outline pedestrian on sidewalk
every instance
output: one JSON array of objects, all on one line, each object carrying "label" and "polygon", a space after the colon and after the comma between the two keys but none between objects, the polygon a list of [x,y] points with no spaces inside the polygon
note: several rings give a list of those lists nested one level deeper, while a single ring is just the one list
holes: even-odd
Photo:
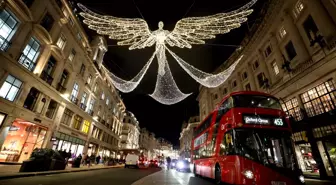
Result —
[{"label": "pedestrian on sidewalk", "polygon": [[86,163],[88,166],[89,168],[91,165],[91,156],[88,156],[87,154]]},{"label": "pedestrian on sidewalk", "polygon": [[168,156],[166,160],[167,162],[167,168],[169,171],[170,168],[171,158]]},{"label": "pedestrian on sidewalk", "polygon": [[96,164],[98,165],[101,158],[99,154],[96,158]]}]

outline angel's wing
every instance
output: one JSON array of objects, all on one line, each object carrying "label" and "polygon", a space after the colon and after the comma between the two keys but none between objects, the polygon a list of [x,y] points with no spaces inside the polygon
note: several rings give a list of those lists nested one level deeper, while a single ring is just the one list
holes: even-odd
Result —
[{"label": "angel's wing", "polygon": [[249,8],[255,4],[258,0],[251,0],[250,2],[240,8],[230,12],[224,13],[219,13],[214,15],[202,17],[194,17],[184,18],[178,21],[174,29],[168,36],[165,42],[171,46],[176,46],[182,48],[186,47],[190,49],[192,44],[204,44],[206,39],[211,39],[215,38],[215,35],[228,33],[232,29],[240,27],[243,22],[247,21],[247,16],[251,14],[253,10]]},{"label": "angel's wing", "polygon": [[96,31],[99,34],[104,35],[108,35],[110,39],[116,40],[120,41],[116,44],[121,45],[131,45],[129,49],[139,49],[143,48],[147,46],[151,46],[155,43],[155,39],[152,35],[145,20],[137,18],[119,18],[111,16],[103,15],[98,14],[90,10],[83,5],[78,3],[79,8],[83,11],[79,14],[84,18],[83,22],[88,25],[89,28]]}]

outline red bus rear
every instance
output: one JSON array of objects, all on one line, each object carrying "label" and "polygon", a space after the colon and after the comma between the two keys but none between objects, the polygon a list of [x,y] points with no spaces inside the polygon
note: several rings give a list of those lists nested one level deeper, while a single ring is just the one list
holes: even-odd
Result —
[{"label": "red bus rear", "polygon": [[232,184],[280,185],[295,185],[304,184],[304,178],[297,164],[291,139],[291,130],[288,119],[282,110],[279,100],[272,96],[264,93],[248,91],[249,92],[238,92],[232,93],[223,99],[223,100],[216,108],[195,130],[194,138],[192,144],[192,156],[193,170],[196,176],[202,176],[214,179],[218,185],[222,182]]}]

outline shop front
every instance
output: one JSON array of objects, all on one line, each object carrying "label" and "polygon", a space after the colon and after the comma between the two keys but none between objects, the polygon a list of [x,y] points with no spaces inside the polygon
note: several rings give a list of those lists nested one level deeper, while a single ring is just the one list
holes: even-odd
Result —
[{"label": "shop front", "polygon": [[6,137],[1,149],[0,154],[0,162],[21,162],[28,159],[35,148],[42,148],[46,136],[47,128],[40,126],[40,125],[29,122],[22,119],[15,119],[10,127],[7,128],[2,132],[6,132]]},{"label": "shop front", "polygon": [[[328,124],[322,121],[326,119],[319,119],[319,121],[314,124],[305,124],[301,126],[301,131],[297,131],[293,133],[293,138],[295,145],[296,156],[297,156],[300,169],[301,169],[305,176],[316,178],[325,179],[336,179],[336,124]],[[322,115],[318,117],[323,118]]]},{"label": "shop front", "polygon": [[72,152],[71,153],[72,158],[74,158],[78,156],[79,154],[83,155],[83,152],[86,141],[82,139],[66,134],[60,132],[56,132],[54,138],[55,136],[55,142],[54,140],[52,149],[60,151]]},{"label": "shop front", "polygon": [[89,156],[94,155],[96,155],[98,153],[99,145],[94,143],[89,143],[88,152],[87,152]]}]

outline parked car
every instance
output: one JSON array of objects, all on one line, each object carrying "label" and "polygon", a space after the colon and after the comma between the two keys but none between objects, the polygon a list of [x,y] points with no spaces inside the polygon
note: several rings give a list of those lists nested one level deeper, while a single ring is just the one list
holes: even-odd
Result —
[{"label": "parked car", "polygon": [[177,171],[186,172],[191,172],[190,168],[190,164],[189,161],[185,160],[178,160],[176,164],[175,170],[176,169]]},{"label": "parked car", "polygon": [[159,166],[159,162],[156,160],[150,160],[150,165],[149,163],[150,167],[153,167],[158,168]]},{"label": "parked car", "polygon": [[133,167],[138,168],[138,164],[139,156],[135,154],[127,154],[125,161],[125,168]]}]

